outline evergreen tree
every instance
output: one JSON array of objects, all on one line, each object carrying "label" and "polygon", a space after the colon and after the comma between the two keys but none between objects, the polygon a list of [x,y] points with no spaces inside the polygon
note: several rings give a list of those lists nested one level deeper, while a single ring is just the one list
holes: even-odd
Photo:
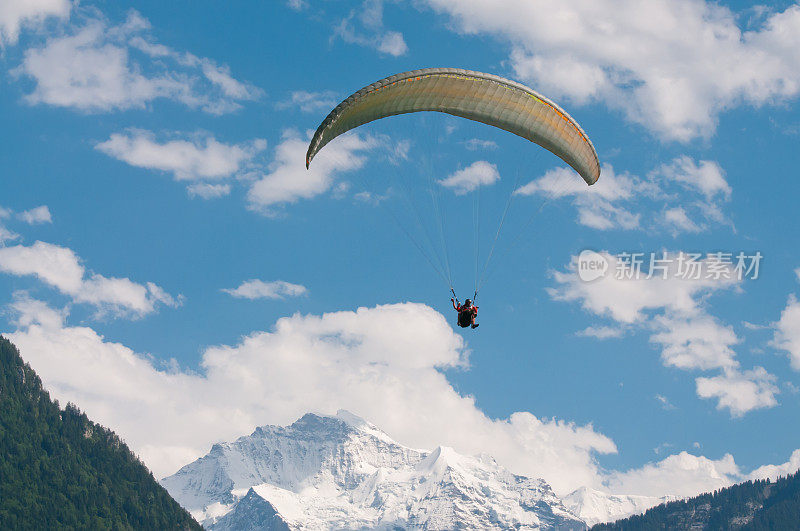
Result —
[{"label": "evergreen tree", "polygon": [[800,471],[786,477],[781,477],[777,481],[763,480],[749,481],[689,499],[667,503],[651,508],[642,515],[633,516],[613,523],[596,525],[593,530],[615,530],[634,531],[679,529],[728,530],[752,530],[756,531],[800,529]]},{"label": "evergreen tree", "polygon": [[143,464],[113,432],[91,421],[72,403],[62,410],[43,388],[40,379],[28,364],[24,363],[16,347],[0,335],[0,529],[202,529],[195,520],[174,501]]}]

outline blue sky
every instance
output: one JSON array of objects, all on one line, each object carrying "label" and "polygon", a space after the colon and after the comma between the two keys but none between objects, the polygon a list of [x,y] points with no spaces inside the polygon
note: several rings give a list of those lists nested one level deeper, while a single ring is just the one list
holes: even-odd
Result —
[{"label": "blue sky", "polygon": [[[126,438],[157,473],[164,475],[206,451],[210,443],[244,434],[257,425],[288,422],[308,409],[331,413],[341,406],[366,417],[409,446],[449,445],[462,452],[491,452],[514,471],[544,476],[561,494],[584,484],[628,494],[691,494],[743,479],[762,464],[796,470],[799,427],[800,312],[794,199],[797,193],[800,6],[787,2],[755,8],[687,0],[618,7],[509,1],[502,11],[481,0],[233,2],[101,3],[42,0],[0,14],[3,65],[0,213],[0,324],[58,399],[73,401]],[[442,115],[399,117],[372,124],[328,145],[308,173],[302,165],[308,135],[337,102],[366,84],[393,73],[429,66],[451,66],[489,72],[521,81],[560,102],[588,132],[604,165],[599,184],[589,189],[554,156],[506,132]],[[432,231],[436,226],[424,197],[432,167],[436,181],[482,162],[501,178],[481,191],[481,248],[485,256],[507,197],[520,184],[497,249],[496,271],[479,297],[481,327],[477,332],[457,330],[447,288],[387,212],[396,211],[415,238],[424,241],[398,185],[406,182]],[[761,252],[759,279],[728,282],[578,280],[573,261],[586,248],[613,256],[622,252]],[[446,241],[462,299],[474,283],[472,212],[475,198],[435,185],[447,217]],[[362,192],[386,197],[376,206]]]}]

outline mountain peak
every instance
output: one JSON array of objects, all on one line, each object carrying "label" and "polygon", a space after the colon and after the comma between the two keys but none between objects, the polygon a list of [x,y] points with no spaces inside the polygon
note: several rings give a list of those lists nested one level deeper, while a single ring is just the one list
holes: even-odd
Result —
[{"label": "mountain peak", "polygon": [[[388,444],[397,444],[390,436],[373,424],[347,410],[341,409],[334,415],[329,415],[318,413],[307,413],[290,425],[287,429],[310,434],[317,432],[330,433],[337,430],[342,436],[347,432],[353,432],[374,437]],[[263,426],[261,430],[273,430],[275,426]]]},{"label": "mountain peak", "polygon": [[500,529],[517,527],[583,529],[584,524],[568,512],[544,481],[514,475],[487,456],[470,457],[458,454],[452,447],[440,446],[431,452],[414,450],[397,443],[373,424],[345,410],[339,410],[334,416],[308,413],[287,427],[263,426],[248,436],[214,447],[215,451],[182,468],[178,473],[163,480],[170,493],[210,529],[225,529],[233,522],[252,517],[254,526],[267,528],[285,522],[291,527],[318,528],[430,527],[443,529],[484,527],[487,522]]},{"label": "mountain peak", "polygon": [[335,417],[340,420],[357,429],[364,427],[369,427],[373,428],[375,427],[364,419],[354,414],[347,410],[339,409],[336,414]]}]

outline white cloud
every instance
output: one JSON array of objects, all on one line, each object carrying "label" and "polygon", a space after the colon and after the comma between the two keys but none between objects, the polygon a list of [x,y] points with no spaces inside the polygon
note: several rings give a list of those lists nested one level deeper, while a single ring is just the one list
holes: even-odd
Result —
[{"label": "white cloud", "polygon": [[[620,323],[628,324],[645,322],[653,310],[667,311],[672,315],[699,315],[701,311],[700,295],[731,287],[736,282],[732,279],[714,280],[706,277],[707,262],[700,259],[701,268],[698,280],[680,278],[677,273],[679,253],[668,253],[666,259],[672,261],[667,264],[666,279],[659,273],[647,279],[650,256],[637,258],[642,274],[637,278],[627,279],[616,272],[626,264],[613,255],[602,251],[603,256],[609,265],[608,272],[604,277],[592,282],[582,282],[576,272],[577,257],[573,257],[570,265],[566,270],[552,272],[556,285],[547,292],[556,300],[580,302],[584,309],[596,315],[607,316]],[[655,259],[663,258],[662,253],[657,253]]]},{"label": "white cloud", "polygon": [[70,249],[38,241],[27,247],[22,245],[0,248],[0,272],[18,276],[33,276],[72,298],[75,302],[92,304],[97,308],[99,314],[111,313],[120,316],[140,317],[155,311],[157,304],[176,306],[179,302],[155,284],[149,282],[145,285],[138,284],[126,278],[108,278],[98,274],[87,272],[74,252]]},{"label": "white cloud", "polygon": [[800,42],[800,6],[792,5],[782,12],[770,12],[759,26],[745,32],[729,8],[701,0],[655,0],[645,3],[634,0],[506,0],[501,10],[493,0],[426,0],[438,12],[449,14],[459,32],[467,34],[491,34],[509,44],[511,64],[517,77],[533,83],[546,94],[566,98],[579,104],[600,101],[665,138],[686,141],[713,133],[720,112],[746,103],[756,107],[796,97],[800,90],[800,57],[796,52]]},{"label": "white cloud", "polygon": [[796,449],[791,455],[788,461],[779,465],[765,465],[758,468],[749,474],[748,478],[753,480],[764,479],[776,480],[778,477],[785,476],[795,473],[800,469],[800,449]]},{"label": "white cloud", "polygon": [[591,326],[579,332],[576,335],[584,337],[591,337],[599,340],[614,338],[619,338],[623,336],[625,332],[623,328],[619,327],[599,326],[600,327]]},{"label": "white cloud", "polygon": [[658,176],[677,182],[686,188],[700,191],[707,199],[711,199],[718,195],[728,200],[731,194],[731,189],[726,180],[722,169],[719,164],[713,161],[704,160],[697,162],[685,155],[677,158],[668,164],[664,164],[654,172]]},{"label": "white cloud", "polygon": [[[740,416],[749,411],[776,405],[775,395],[779,392],[774,383],[775,377],[759,367],[749,371],[742,371],[733,348],[740,341],[734,330],[708,313],[705,302],[710,294],[723,289],[738,288],[739,283],[732,264],[724,269],[717,280],[711,272],[716,270],[715,259],[696,260],[686,253],[658,253],[655,257],[665,269],[648,276],[651,257],[640,257],[641,274],[632,278],[619,274],[624,263],[615,256],[602,252],[609,268],[604,276],[590,282],[582,281],[577,272],[577,256],[566,270],[552,272],[556,285],[547,291],[554,300],[577,302],[587,311],[595,315],[610,318],[618,324],[648,332],[652,343],[659,346],[663,365],[684,370],[721,370],[718,376],[696,378],[697,396],[707,399],[717,399],[717,409],[728,409],[732,416]],[[680,276],[678,271],[690,272],[690,263],[697,263],[696,281],[694,275]],[[582,333],[587,335],[595,328],[591,327]]]},{"label": "white cloud", "polygon": [[287,3],[288,7],[296,11],[299,11],[307,7],[307,2],[304,0],[287,0]]},{"label": "white cloud", "polygon": [[52,217],[48,207],[43,205],[38,207],[18,213],[17,217],[24,222],[31,225],[37,224],[50,223],[52,222]]},{"label": "white cloud", "polygon": [[[74,402],[93,419],[117,431],[159,478],[204,454],[213,443],[233,439],[263,424],[287,425],[309,411],[331,414],[343,407],[372,421],[401,443],[423,449],[445,444],[467,454],[490,453],[513,472],[546,479],[561,496],[583,485],[619,493],[659,496],[670,494],[688,496],[722,487],[743,479],[731,455],[715,460],[683,452],[629,471],[601,471],[595,460],[596,454],[617,452],[614,443],[589,425],[583,426],[557,419],[541,419],[528,412],[515,412],[506,419],[492,420],[477,408],[473,397],[460,395],[450,384],[440,369],[465,367],[467,351],[462,338],[451,330],[444,316],[424,305],[407,303],[314,315],[295,315],[278,320],[270,332],[253,332],[235,345],[211,347],[204,352],[201,373],[180,371],[174,362],[161,369],[153,365],[153,357],[138,354],[122,344],[108,341],[90,328],[66,325],[67,311],[55,309],[19,293],[13,304],[18,330],[7,335],[41,377],[52,396],[62,402]],[[766,466],[753,473],[765,473]]]},{"label": "white cloud", "polygon": [[269,332],[254,332],[235,345],[208,348],[203,355],[202,374],[156,369],[149,359],[120,344],[107,341],[90,328],[65,326],[62,313],[22,297],[15,304],[20,330],[8,335],[39,374],[55,399],[77,403],[90,417],[118,432],[159,476],[171,473],[188,461],[205,453],[213,442],[233,439],[263,424],[287,424],[309,411],[332,413],[343,407],[371,420],[405,445],[424,448],[444,444],[466,454],[489,452],[518,473],[547,478],[558,492],[566,493],[584,484],[600,484],[599,471],[593,455],[616,451],[613,442],[590,427],[553,419],[540,419],[527,412],[514,413],[506,420],[492,420],[476,408],[473,397],[459,395],[439,369],[465,366],[465,354],[462,337],[454,333],[443,316],[425,305],[407,303],[314,315],[281,318]]},{"label": "white cloud", "polygon": [[206,199],[221,197],[231,193],[231,184],[219,181],[235,178],[249,186],[247,196],[248,208],[269,216],[277,215],[281,206],[303,199],[310,199],[332,190],[334,194],[343,192],[346,188],[345,183],[336,183],[337,175],[359,169],[367,162],[362,153],[380,146],[394,151],[389,157],[404,157],[408,149],[401,143],[393,146],[375,138],[352,133],[343,135],[319,153],[308,170],[304,165],[308,141],[292,130],[285,131],[281,142],[275,147],[272,161],[267,165],[262,154],[266,148],[266,141],[262,139],[236,144],[225,144],[208,135],[199,133],[187,138],[160,141],[149,131],[132,129],[124,133],[113,133],[109,139],[96,145],[96,149],[136,167],[171,172],[177,181],[189,181],[187,189],[190,196]]},{"label": "white cloud", "polygon": [[275,281],[267,282],[256,279],[243,282],[239,287],[232,289],[223,289],[222,291],[236,298],[257,299],[261,298],[272,299],[282,299],[286,297],[294,297],[308,294],[308,289],[304,286],[283,281]]},{"label": "white cloud", "polygon": [[515,193],[522,195],[542,195],[549,200],[571,197],[578,213],[579,223],[598,230],[608,230],[616,228],[629,230],[640,227],[640,215],[619,204],[638,196],[652,196],[655,190],[651,184],[625,173],[616,173],[611,165],[604,164],[600,178],[596,184],[590,187],[571,169],[564,167],[555,168],[546,172],[543,176],[517,189]]},{"label": "white cloud", "polygon": [[0,225],[0,248],[8,242],[16,240],[20,238],[20,235],[8,229],[2,225]]},{"label": "white cloud", "polygon": [[187,191],[190,197],[199,197],[203,199],[210,199],[222,197],[229,195],[232,187],[228,184],[193,183],[187,187]]},{"label": "white cloud", "polygon": [[[8,229],[0,222],[0,247],[4,246],[6,242],[16,240],[21,236]],[[9,209],[0,207],[0,221],[9,218],[13,212]]]},{"label": "white cloud", "polygon": [[465,168],[458,170],[444,179],[436,181],[437,183],[445,187],[453,189],[456,195],[463,195],[477,189],[482,186],[488,186],[493,184],[500,179],[500,175],[495,165],[485,161],[476,161]]},{"label": "white cloud", "polygon": [[396,57],[404,55],[408,52],[408,47],[401,32],[385,30],[383,19],[383,8],[384,0],[364,0],[360,8],[352,10],[348,17],[342,20],[337,27],[334,35],[346,42],[373,48],[382,53]]},{"label": "white cloud", "polygon": [[669,399],[664,396],[660,394],[656,394],[655,397],[657,401],[661,404],[662,409],[667,410],[674,410],[677,408],[669,400]]},{"label": "white cloud", "polygon": [[239,109],[242,101],[257,99],[261,93],[259,89],[235,80],[229,75],[227,67],[215,65],[211,60],[173,51],[166,46],[159,44],[148,34],[149,22],[133,10],[124,24],[112,26],[101,20],[90,20],[70,34],[51,38],[41,47],[26,50],[23,63],[14,71],[35,80],[35,89],[26,98],[32,105],[41,103],[92,112],[104,112],[144,107],[149,103],[160,98],[170,99],[213,114],[219,114]]},{"label": "white cloud", "polygon": [[17,42],[21,28],[26,25],[32,25],[39,24],[49,17],[66,18],[69,14],[72,5],[69,0],[3,0],[0,4],[0,49],[4,43],[13,44]]},{"label": "white cloud", "polygon": [[780,319],[772,325],[774,328],[774,336],[771,344],[775,347],[788,353],[790,362],[793,369],[800,370],[800,303],[793,294],[789,296],[786,306],[782,311]]},{"label": "white cloud", "polygon": [[774,407],[777,403],[775,396],[780,391],[774,382],[776,378],[761,367],[757,367],[749,371],[727,370],[722,374],[714,377],[698,377],[696,381],[698,397],[707,398],[718,398],[717,409],[728,409],[732,416],[739,417],[750,411],[757,409]]},{"label": "white cloud", "polygon": [[[528,196],[541,195],[549,201],[569,197],[576,209],[579,223],[598,230],[620,229],[624,230],[643,229],[654,231],[666,228],[675,236],[683,232],[697,233],[708,230],[712,224],[732,224],[723,213],[723,206],[730,198],[731,190],[724,177],[724,172],[716,162],[704,160],[696,162],[689,157],[681,156],[666,164],[662,164],[643,178],[624,172],[618,174],[610,164],[603,165],[600,179],[591,187],[587,186],[571,168],[560,167],[549,170],[542,176],[518,188],[515,193]],[[663,210],[661,218],[652,215],[653,210]],[[642,218],[650,221],[644,227],[641,222]]]},{"label": "white cloud", "polygon": [[706,370],[720,368],[732,369],[738,365],[735,359],[735,353],[731,347],[740,341],[732,328],[720,324],[713,316],[702,314],[689,317],[659,316],[654,319],[659,331],[650,337],[651,342],[662,345],[662,359],[665,365],[683,369],[697,369]]},{"label": "white cloud", "polygon": [[188,140],[173,140],[159,143],[152,132],[133,129],[124,134],[116,133],[111,135],[109,139],[95,146],[98,150],[133,166],[169,172],[173,174],[176,180],[218,180],[230,177],[245,169],[255,156],[266,148],[266,141],[262,139],[240,144],[224,144],[207,135],[200,135]]},{"label": "white cloud", "polygon": [[401,32],[393,31],[388,31],[382,36],[378,45],[378,50],[383,53],[397,57],[406,54],[408,51],[408,47]]},{"label": "white cloud", "polygon": [[496,142],[488,140],[484,140],[476,138],[472,138],[464,142],[465,148],[471,151],[475,151],[481,149],[490,150],[497,149],[498,146]]},{"label": "white cloud", "polygon": [[352,133],[341,136],[318,154],[307,171],[305,164],[305,156],[309,140],[301,138],[295,131],[286,131],[282,141],[275,149],[275,154],[268,173],[252,184],[247,196],[250,209],[269,215],[274,215],[276,206],[285,203],[293,203],[301,199],[310,199],[326,192],[332,188],[337,174],[359,169],[365,164],[365,158],[360,153],[377,147],[377,142],[371,138]]},{"label": "white cloud", "polygon": [[549,170],[541,177],[532,181],[516,190],[515,193],[522,195],[531,195],[540,194],[553,199],[572,196],[574,197],[589,196],[595,199],[599,198],[612,203],[621,200],[629,199],[637,193],[653,194],[653,187],[625,172],[617,174],[612,166],[605,164],[602,169],[601,178],[589,188],[573,169],[565,167],[559,167]]},{"label": "white cloud", "polygon": [[705,229],[690,219],[685,210],[681,205],[664,211],[664,219],[667,225],[672,226],[676,235],[681,232],[696,233],[702,232]]},{"label": "white cloud", "polygon": [[731,455],[727,454],[717,461],[701,456],[695,456],[684,451],[656,463],[650,463],[640,468],[624,472],[612,472],[605,483],[612,492],[623,493],[632,493],[649,496],[661,496],[668,494],[684,497],[691,496],[728,486],[740,479],[740,471]]},{"label": "white cloud", "polygon": [[334,92],[330,91],[315,92],[301,91],[296,91],[291,93],[290,99],[275,104],[278,109],[283,109],[295,107],[299,108],[302,112],[313,113],[324,111],[329,112],[337,105],[338,101]]}]

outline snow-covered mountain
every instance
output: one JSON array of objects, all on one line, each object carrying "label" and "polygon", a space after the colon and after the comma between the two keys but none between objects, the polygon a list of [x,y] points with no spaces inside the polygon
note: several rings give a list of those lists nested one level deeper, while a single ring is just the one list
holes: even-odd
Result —
[{"label": "snow-covered mountain", "polygon": [[649,496],[625,495],[610,494],[587,487],[583,487],[566,496],[563,500],[565,505],[570,512],[580,518],[590,526],[600,523],[612,522],[636,514],[641,514],[651,507],[667,502],[676,500],[681,498],[674,496],[655,497]]},{"label": "snow-covered mountain", "polygon": [[208,529],[348,529],[371,528],[387,529],[408,528],[437,529],[585,529],[584,522],[571,514],[545,481],[513,474],[499,465],[489,456],[463,456],[446,447],[440,447],[430,452],[408,448],[397,443],[373,425],[345,411],[341,411],[334,417],[307,414],[289,427],[264,426],[232,443],[215,444],[207,455],[186,466],[161,482],[174,498],[186,508]]}]

